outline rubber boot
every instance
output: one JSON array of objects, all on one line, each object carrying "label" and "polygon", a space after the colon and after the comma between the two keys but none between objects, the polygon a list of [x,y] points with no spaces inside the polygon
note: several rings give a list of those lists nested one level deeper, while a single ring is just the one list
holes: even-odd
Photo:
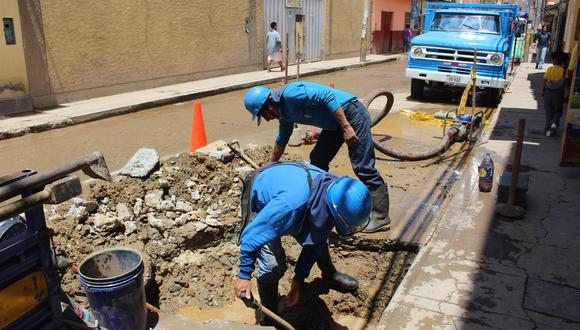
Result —
[{"label": "rubber boot", "polygon": [[369,223],[363,232],[368,233],[376,232],[382,230],[386,230],[390,229],[391,220],[388,214],[389,210],[389,201],[388,188],[387,184],[384,184],[379,187],[375,189],[370,192],[373,202],[373,206],[371,215],[371,219]]},{"label": "rubber boot", "polygon": [[322,278],[328,282],[330,287],[342,293],[346,293],[356,291],[359,285],[358,281],[354,278],[346,274],[337,271],[331,260],[329,249],[328,245],[322,248],[320,255],[317,261],[317,264],[320,269],[322,273]]},{"label": "rubber boot", "polygon": [[[258,281],[258,291],[261,305],[265,307],[274,313],[278,314],[278,282],[268,282]],[[273,320],[264,316],[262,320],[260,321],[260,325],[265,326],[273,326],[278,325]]]}]

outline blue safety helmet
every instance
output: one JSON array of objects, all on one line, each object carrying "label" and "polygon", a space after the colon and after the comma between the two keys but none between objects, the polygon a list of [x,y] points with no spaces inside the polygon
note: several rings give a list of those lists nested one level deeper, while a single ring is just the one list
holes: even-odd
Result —
[{"label": "blue safety helmet", "polygon": [[368,189],[363,183],[349,177],[345,176],[338,179],[328,187],[326,197],[328,205],[334,218],[335,226],[339,234],[343,236],[349,236],[364,229],[368,224],[370,220],[370,215],[372,208],[372,199]]},{"label": "blue safety helmet", "polygon": [[250,89],[246,94],[244,100],[244,104],[246,108],[252,115],[252,121],[257,117],[259,117],[262,107],[270,95],[271,93],[271,89],[267,87],[263,86],[257,86]]}]

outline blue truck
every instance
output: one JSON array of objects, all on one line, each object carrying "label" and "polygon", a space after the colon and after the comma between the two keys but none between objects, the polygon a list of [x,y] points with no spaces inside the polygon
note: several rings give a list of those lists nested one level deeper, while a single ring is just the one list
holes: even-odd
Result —
[{"label": "blue truck", "polygon": [[467,85],[470,79],[470,71],[476,57],[476,85],[479,90],[485,90],[490,101],[499,99],[508,82],[507,74],[515,35],[513,25],[517,15],[517,5],[464,4],[454,3],[436,3],[428,2],[426,6],[424,24],[424,33],[412,39],[406,72],[406,76],[412,79],[411,86],[411,96],[415,98],[422,98],[425,86],[446,88],[463,87]]}]

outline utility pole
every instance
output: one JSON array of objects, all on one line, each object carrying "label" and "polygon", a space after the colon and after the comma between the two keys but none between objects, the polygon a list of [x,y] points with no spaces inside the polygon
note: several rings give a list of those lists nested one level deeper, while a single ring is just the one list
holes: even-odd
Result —
[{"label": "utility pole", "polygon": [[364,6],[362,20],[361,40],[360,57],[360,62],[366,62],[367,44],[369,31],[369,14],[370,0],[364,0]]}]

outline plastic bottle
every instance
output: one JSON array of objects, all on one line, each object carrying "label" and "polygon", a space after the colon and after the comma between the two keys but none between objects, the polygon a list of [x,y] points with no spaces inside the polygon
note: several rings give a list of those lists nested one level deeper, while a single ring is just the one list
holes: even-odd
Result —
[{"label": "plastic bottle", "polygon": [[486,153],[478,169],[479,177],[479,190],[482,192],[491,192],[493,184],[494,164],[490,154]]}]

